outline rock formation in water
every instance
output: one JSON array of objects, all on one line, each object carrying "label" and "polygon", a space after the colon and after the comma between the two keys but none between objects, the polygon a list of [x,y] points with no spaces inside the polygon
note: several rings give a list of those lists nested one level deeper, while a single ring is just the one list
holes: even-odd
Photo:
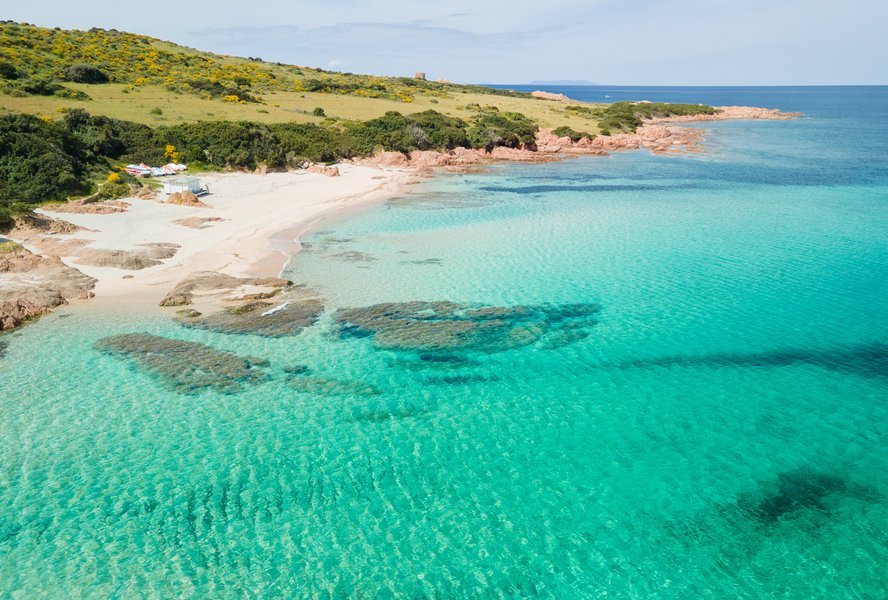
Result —
[{"label": "rock formation in water", "polygon": [[446,301],[416,301],[396,303],[385,303],[359,308],[339,309],[332,315],[341,338],[371,338],[374,344],[379,348],[447,354],[463,350],[495,352],[518,348],[539,342],[550,347],[556,347],[584,339],[596,324],[600,306],[596,304],[530,305],[506,307],[462,304]]},{"label": "rock formation in water", "polygon": [[314,324],[325,309],[319,298],[282,298],[276,303],[257,301],[226,308],[206,316],[202,315],[190,316],[180,315],[176,322],[189,327],[207,329],[224,333],[257,335],[265,337],[279,337],[298,334],[304,329]]},{"label": "rock formation in water", "polygon": [[257,383],[266,379],[266,374],[256,368],[260,362],[218,350],[200,343],[171,339],[143,333],[134,333],[108,337],[95,342],[95,348],[102,352],[132,359],[139,366],[159,377],[167,386],[180,393],[191,393],[209,389],[224,393],[236,393],[242,390],[245,384]]},{"label": "rock formation in water", "polygon": [[[293,283],[288,280],[275,277],[259,278],[240,278],[213,271],[200,271],[192,274],[175,286],[160,303],[160,306],[169,307],[191,305],[196,294],[218,296],[229,296],[228,300],[253,300],[267,298],[275,295],[283,288]],[[242,293],[235,298],[231,296],[246,288],[260,288],[250,293]]]}]

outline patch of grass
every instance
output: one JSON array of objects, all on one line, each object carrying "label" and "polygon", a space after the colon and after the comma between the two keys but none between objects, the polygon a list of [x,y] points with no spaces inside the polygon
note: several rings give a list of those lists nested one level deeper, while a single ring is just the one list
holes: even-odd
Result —
[{"label": "patch of grass", "polygon": [[24,250],[23,246],[15,242],[11,241],[0,241],[0,254],[5,254],[17,252]]}]

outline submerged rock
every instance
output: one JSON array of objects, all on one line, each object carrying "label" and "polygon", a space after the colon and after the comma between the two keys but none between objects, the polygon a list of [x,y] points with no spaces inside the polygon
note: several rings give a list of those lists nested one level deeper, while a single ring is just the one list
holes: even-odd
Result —
[{"label": "submerged rock", "polygon": [[758,493],[739,498],[738,504],[747,515],[771,526],[781,520],[793,519],[805,514],[817,513],[825,516],[837,510],[842,500],[848,498],[870,502],[878,501],[880,496],[875,488],[854,483],[843,473],[829,473],[805,466],[779,473],[776,482],[764,482]]},{"label": "submerged rock", "polygon": [[352,395],[373,396],[381,394],[380,390],[372,385],[361,382],[345,381],[329,378],[300,375],[287,377],[287,383],[289,387],[299,392],[323,395]]},{"label": "submerged rock", "polygon": [[695,355],[664,356],[660,358],[631,361],[620,364],[621,368],[694,367],[723,368],[775,368],[806,364],[837,372],[871,378],[888,378],[888,343],[876,342],[857,346],[839,347],[832,350],[802,349],[788,349],[767,351],[756,353],[718,353]]},{"label": "submerged rock", "polygon": [[314,324],[324,309],[322,302],[316,298],[305,298],[301,299],[290,299],[278,304],[262,301],[251,302],[241,305],[227,308],[209,315],[190,318],[186,316],[178,317],[177,322],[185,326],[211,330],[225,333],[258,335],[266,337],[278,337],[298,334],[305,328]]},{"label": "submerged rock", "polygon": [[108,337],[95,342],[95,348],[104,353],[123,356],[133,360],[141,367],[159,376],[166,385],[178,392],[192,393],[205,389],[212,389],[224,393],[235,393],[240,391],[244,384],[256,383],[266,379],[266,374],[253,368],[256,359],[248,359],[195,342],[172,339],[144,333],[134,333]]},{"label": "submerged rock", "polygon": [[597,304],[502,306],[469,305],[443,301],[432,302],[416,301],[397,303],[385,303],[359,308],[340,309],[333,315],[340,337],[350,338],[370,337],[378,348],[421,351],[424,360],[429,360],[430,353],[448,353],[459,350],[474,350],[492,352],[508,350],[533,344],[551,333],[563,333],[568,330],[578,331],[595,325],[600,308]]}]

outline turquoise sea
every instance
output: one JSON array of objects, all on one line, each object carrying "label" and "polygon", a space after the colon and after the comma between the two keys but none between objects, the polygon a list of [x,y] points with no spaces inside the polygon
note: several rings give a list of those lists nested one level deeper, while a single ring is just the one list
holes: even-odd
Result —
[{"label": "turquoise sea", "polygon": [[[378,208],[316,232],[286,270],[290,278],[321,294],[326,310],[318,322],[297,335],[271,338],[184,328],[159,311],[70,306],[0,340],[0,528],[0,598],[682,598],[879,599],[888,591],[888,88],[591,88],[551,89],[589,100],[640,99],[767,106],[806,113],[798,121],[707,123],[706,153],[664,157],[637,151],[540,165],[498,165],[482,173],[441,176]],[[181,385],[201,357],[184,350],[163,364],[107,352],[103,338],[143,332],[263,361],[226,387]]]}]

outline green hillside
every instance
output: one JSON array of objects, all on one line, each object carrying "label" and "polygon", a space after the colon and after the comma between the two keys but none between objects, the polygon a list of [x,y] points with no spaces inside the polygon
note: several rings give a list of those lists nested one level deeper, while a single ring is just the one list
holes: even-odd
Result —
[{"label": "green hillside", "polygon": [[401,152],[462,147],[483,148],[533,146],[538,127],[551,127],[575,139],[635,130],[643,117],[714,112],[714,108],[695,105],[617,103],[604,105],[543,100],[521,92],[414,79],[356,75],[201,52],[145,36],[109,30],[61,30],[0,21],[0,228],[10,225],[13,216],[43,202],[83,196],[106,198],[126,195],[137,182],[121,171],[121,163],[185,161],[194,169],[290,168],[308,162],[334,162],[383,150]]},{"label": "green hillside", "polygon": [[[229,102],[264,102],[263,96],[271,92],[312,92],[394,100],[409,103],[418,95],[439,96],[477,91],[487,94],[518,97],[530,97],[525,93],[404,78],[381,77],[329,72],[318,69],[266,62],[258,58],[237,58],[198,51],[146,36],[112,30],[94,29],[87,31],[53,29],[5,22],[0,25],[0,60],[14,67],[21,78],[46,77],[80,83],[120,83],[135,86],[156,85],[169,91],[209,98],[227,98]],[[97,82],[88,77],[93,71],[76,67],[90,67],[102,74]]]}]

